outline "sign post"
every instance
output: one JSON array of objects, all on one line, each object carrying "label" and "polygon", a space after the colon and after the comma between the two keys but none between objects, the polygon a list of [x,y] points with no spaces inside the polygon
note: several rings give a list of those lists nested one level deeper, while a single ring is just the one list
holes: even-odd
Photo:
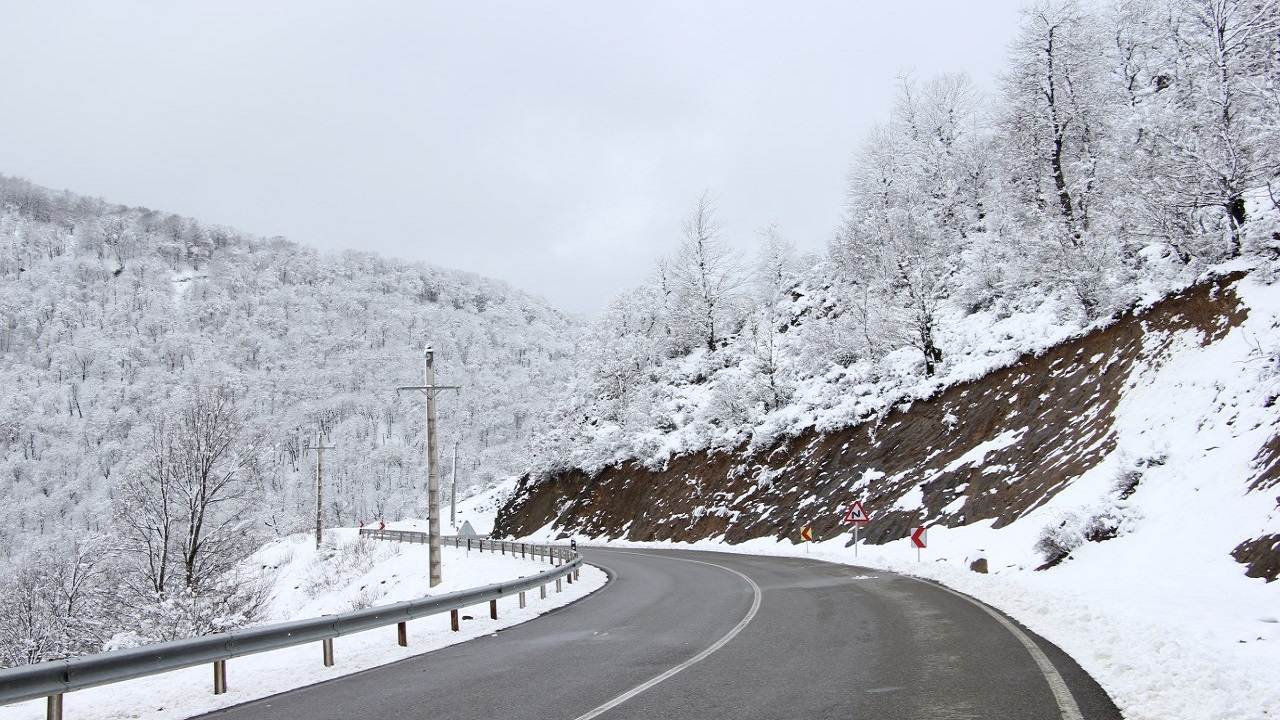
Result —
[{"label": "sign post", "polygon": [[860,524],[869,522],[870,518],[860,501],[855,501],[846,514],[844,518],[844,522],[854,524],[854,538],[855,558],[858,554],[858,533]]}]

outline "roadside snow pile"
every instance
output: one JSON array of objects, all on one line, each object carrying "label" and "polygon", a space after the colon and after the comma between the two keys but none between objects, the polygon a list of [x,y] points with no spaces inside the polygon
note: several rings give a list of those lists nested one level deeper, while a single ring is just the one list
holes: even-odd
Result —
[{"label": "roadside snow pile", "polygon": [[[514,598],[500,603],[499,620],[490,620],[486,607],[467,614],[475,618],[463,621],[461,632],[451,632],[448,613],[408,623],[408,647],[398,647],[393,626],[335,639],[336,666],[324,668],[318,643],[233,659],[227,663],[228,693],[212,695],[210,667],[202,666],[72,693],[65,697],[66,716],[82,720],[104,720],[123,717],[184,718],[372,668],[496,632],[581,598],[606,584],[606,575],[595,567],[584,566],[578,582],[562,585],[564,591],[542,600],[531,593],[527,609],[518,609]],[[272,577],[271,622],[312,617],[464,590],[535,574],[549,568],[543,561],[444,547],[442,557],[444,583],[428,590],[428,548],[424,545],[358,539],[358,529],[329,529],[320,552],[315,549],[313,534],[296,535],[274,541],[253,555],[245,564]],[[44,718],[46,704],[42,700],[0,707],[0,720]],[[407,530],[422,521],[395,523]],[[473,524],[483,522],[481,513],[471,517]]]}]

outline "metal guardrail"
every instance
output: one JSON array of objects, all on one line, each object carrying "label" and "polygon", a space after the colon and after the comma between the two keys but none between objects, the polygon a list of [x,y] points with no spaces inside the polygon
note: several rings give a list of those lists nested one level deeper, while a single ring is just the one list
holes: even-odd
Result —
[{"label": "metal guardrail", "polygon": [[[583,561],[581,555],[569,548],[475,538],[445,537],[441,542],[461,548],[477,545],[480,550],[543,559],[556,567],[532,576],[478,588],[320,617],[262,626],[0,670],[0,705],[47,697],[49,720],[61,720],[64,693],[210,663],[214,665],[214,694],[226,692],[226,659],[321,641],[325,666],[333,665],[333,638],[394,624],[398,625],[398,644],[407,645],[407,621],[450,611],[453,631],[459,630],[459,609],[490,602],[490,617],[497,619],[497,600],[518,594],[521,609],[526,606],[525,591],[541,587],[541,598],[547,597],[547,585],[554,581],[558,593],[564,578],[571,584],[577,578]],[[426,533],[383,530],[361,530],[364,538],[426,543]]]}]

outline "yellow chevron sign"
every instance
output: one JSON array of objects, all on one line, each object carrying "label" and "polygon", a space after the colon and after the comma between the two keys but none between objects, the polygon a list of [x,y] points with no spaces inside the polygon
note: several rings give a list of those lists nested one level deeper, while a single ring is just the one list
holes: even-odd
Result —
[{"label": "yellow chevron sign", "polygon": [[804,526],[801,531],[801,536],[802,540],[810,542],[813,540],[812,534],[812,530],[811,526]]}]

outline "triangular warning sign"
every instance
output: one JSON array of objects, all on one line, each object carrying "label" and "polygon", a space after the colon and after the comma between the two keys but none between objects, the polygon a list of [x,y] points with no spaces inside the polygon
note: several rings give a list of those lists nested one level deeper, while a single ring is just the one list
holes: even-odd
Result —
[{"label": "triangular warning sign", "polygon": [[863,507],[861,501],[855,501],[847,513],[844,518],[844,522],[849,523],[862,523],[869,522],[870,519]]}]

